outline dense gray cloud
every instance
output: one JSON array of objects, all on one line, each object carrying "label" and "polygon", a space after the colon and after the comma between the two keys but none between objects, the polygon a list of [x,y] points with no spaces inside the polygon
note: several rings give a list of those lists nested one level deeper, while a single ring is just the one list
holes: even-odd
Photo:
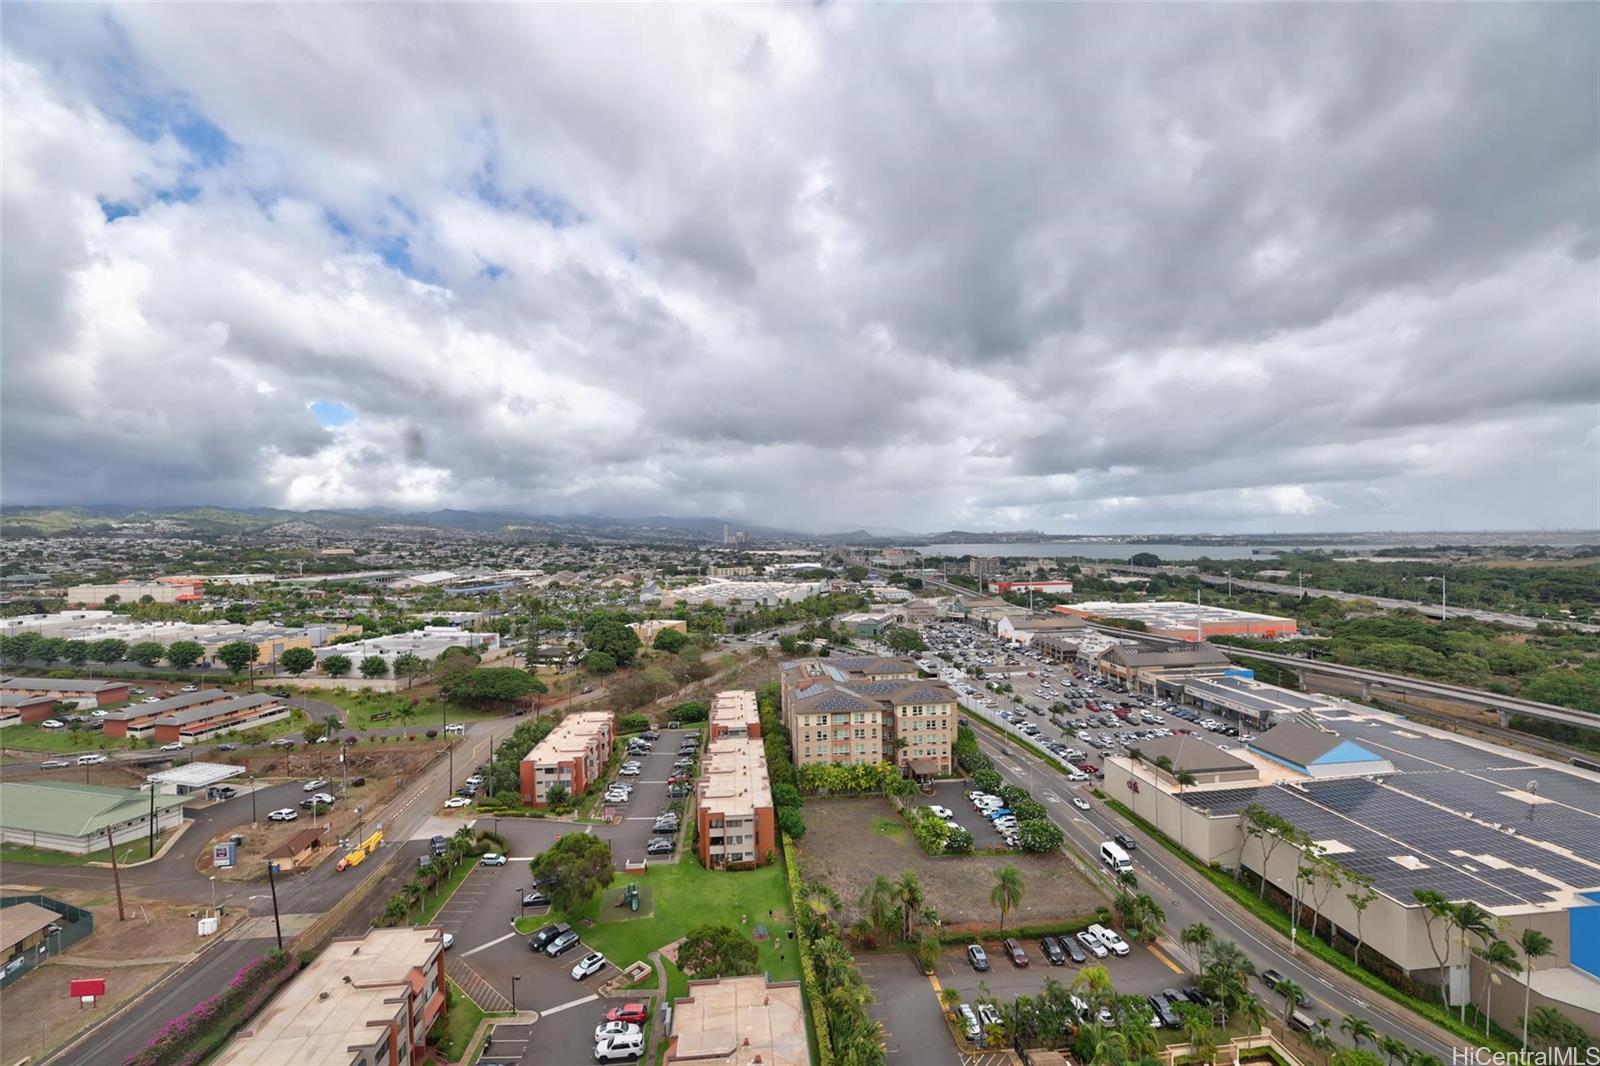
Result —
[{"label": "dense gray cloud", "polygon": [[851,526],[1081,530],[1464,528],[1600,525],[1600,10],[1592,6],[704,6],[626,7],[32,5],[8,12],[4,59],[3,495],[6,502],[112,502],[495,508],[521,511],[710,514],[821,531]]}]

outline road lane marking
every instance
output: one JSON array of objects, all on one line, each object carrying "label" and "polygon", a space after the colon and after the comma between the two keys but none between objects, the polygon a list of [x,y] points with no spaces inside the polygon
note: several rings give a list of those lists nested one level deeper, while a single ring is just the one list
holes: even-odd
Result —
[{"label": "road lane marking", "polygon": [[1147,946],[1149,951],[1170,969],[1175,973],[1182,975],[1185,971],[1157,947],[1153,944]]},{"label": "road lane marking", "polygon": [[589,995],[589,996],[574,1000],[567,1003],[546,1009],[540,1011],[541,1016],[547,1016],[590,1003],[599,999],[599,995]]},{"label": "road lane marking", "polygon": [[470,950],[458,954],[457,958],[464,958],[480,952],[521,934],[514,932],[510,932]]}]

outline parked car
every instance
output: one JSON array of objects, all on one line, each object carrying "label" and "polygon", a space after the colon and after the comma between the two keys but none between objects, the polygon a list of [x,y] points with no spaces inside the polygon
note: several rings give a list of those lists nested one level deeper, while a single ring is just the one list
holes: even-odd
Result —
[{"label": "parked car", "polygon": [[981,945],[973,944],[968,946],[967,951],[969,962],[975,971],[984,972],[991,968],[986,954]]},{"label": "parked car", "polygon": [[964,1032],[969,1041],[977,1042],[982,1033],[982,1028],[975,1012],[969,1004],[963,1003],[959,1006],[958,1011]]},{"label": "parked car", "polygon": [[636,763],[629,763],[622,766],[618,772],[623,776],[636,776],[640,774],[641,770],[640,766]]},{"label": "parked car", "polygon": [[479,866],[505,866],[509,860],[505,854],[491,852],[483,855],[480,859]]},{"label": "parked car", "polygon": [[537,889],[535,889],[524,894],[522,901],[523,906],[544,906],[550,903],[549,897],[543,892]]},{"label": "parked car", "polygon": [[644,1044],[642,1033],[634,1035],[628,1035],[608,1038],[596,1044],[593,1057],[597,1063],[635,1060],[643,1056]]},{"label": "parked car", "polygon": [[1074,964],[1081,965],[1087,961],[1082,949],[1076,941],[1070,937],[1062,936],[1059,941],[1062,948]]},{"label": "parked car", "polygon": [[595,1030],[595,1040],[597,1044],[603,1042],[612,1037],[620,1037],[639,1034],[641,1030],[640,1026],[624,1022],[602,1022]]},{"label": "parked car", "polygon": [[302,786],[302,791],[307,792],[316,792],[326,788],[330,783],[324,779],[316,779],[307,783]]},{"label": "parked car", "polygon": [[446,950],[450,949],[453,945],[455,938],[452,932],[444,932],[442,938],[442,947]]},{"label": "parked car", "polygon": [[547,956],[553,958],[558,957],[578,945],[580,938],[576,932],[569,929],[554,938],[543,948]]},{"label": "parked car", "polygon": [[298,811],[292,808],[283,808],[269,812],[268,819],[274,821],[291,821],[298,819]]},{"label": "parked car", "polygon": [[1052,965],[1066,965],[1066,954],[1057,939],[1052,936],[1046,936],[1041,941],[1041,948],[1048,962]]},{"label": "parked car", "polygon": [[672,839],[664,837],[653,837],[647,844],[645,852],[649,855],[671,854],[675,849],[675,844]]},{"label": "parked car", "polygon": [[52,759],[41,763],[41,768],[48,769],[65,768],[73,765],[72,760],[60,759]]},{"label": "parked car", "polygon": [[607,1011],[605,1018],[606,1022],[621,1022],[642,1026],[649,1017],[649,1007],[642,1001],[628,1001]]},{"label": "parked car", "polygon": [[1086,930],[1078,933],[1076,939],[1088,953],[1097,959],[1105,959],[1109,954],[1108,950],[1095,935]]},{"label": "parked car", "polygon": [[1175,1029],[1181,1027],[1181,1022],[1165,996],[1160,994],[1152,994],[1146,997],[1147,1001],[1153,1009],[1155,1017],[1164,1028]]},{"label": "parked car", "polygon": [[591,952],[578,960],[571,970],[571,975],[574,980],[582,980],[604,970],[608,964],[604,954],[597,952]]},{"label": "parked car", "polygon": [[65,723],[57,719],[52,718],[44,720],[40,724],[41,728],[48,729],[60,729],[65,728]]},{"label": "parked car", "polygon": [[456,809],[468,806],[472,803],[469,798],[461,796],[455,796],[444,802],[444,807],[450,809]]},{"label": "parked car", "polygon": [[535,933],[528,941],[528,948],[533,951],[544,951],[549,944],[562,935],[571,931],[570,926],[565,923],[553,923],[543,927]]}]

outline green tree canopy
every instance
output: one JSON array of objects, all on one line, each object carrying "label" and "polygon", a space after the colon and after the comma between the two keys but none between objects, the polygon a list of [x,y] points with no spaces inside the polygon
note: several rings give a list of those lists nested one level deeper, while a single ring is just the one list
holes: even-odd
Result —
[{"label": "green tree canopy", "polygon": [[166,647],[165,656],[169,664],[176,669],[181,670],[189,669],[203,657],[205,648],[197,642],[193,641],[175,641]]},{"label": "green tree canopy", "polygon": [[90,656],[93,660],[103,663],[109,664],[121,661],[126,657],[128,646],[127,642],[116,638],[107,638],[92,642],[90,649]]},{"label": "green tree canopy", "polygon": [[61,657],[76,666],[83,666],[90,659],[90,645],[84,640],[67,640],[63,645]]},{"label": "green tree canopy", "polygon": [[657,633],[652,645],[655,649],[675,654],[681,650],[688,642],[689,638],[685,633],[670,628]]},{"label": "green tree canopy", "polygon": [[513,701],[527,695],[548,691],[544,682],[524,670],[512,667],[479,667],[454,677],[441,688],[441,693],[451,699],[471,705],[475,705],[493,701]]},{"label": "green tree canopy", "polygon": [[529,864],[533,876],[545,885],[554,909],[566,913],[572,913],[589,900],[595,892],[609,885],[615,876],[611,848],[608,842],[597,836],[583,833],[567,833]]},{"label": "green tree canopy", "polygon": [[370,679],[385,677],[389,675],[389,663],[383,656],[374,654],[363,657],[360,662],[359,669],[362,676]]},{"label": "green tree canopy", "polygon": [[153,668],[159,663],[166,651],[162,645],[154,641],[140,641],[132,644],[128,647],[126,656],[129,660],[147,668]]},{"label": "green tree canopy", "polygon": [[313,650],[306,647],[288,648],[279,655],[279,663],[282,668],[294,676],[299,676],[316,665],[316,658]]},{"label": "green tree canopy", "polygon": [[235,673],[243,671],[256,661],[259,646],[247,641],[236,641],[223,645],[217,652],[217,658]]},{"label": "green tree canopy", "polygon": [[617,669],[618,664],[615,658],[611,653],[601,650],[592,650],[586,656],[584,661],[586,669],[595,674],[604,674],[612,672]]},{"label": "green tree canopy", "polygon": [[611,656],[617,666],[625,666],[631,663],[640,645],[639,637],[622,621],[612,616],[602,616],[585,627],[585,643],[591,655],[595,652],[602,652]]},{"label": "green tree canopy", "polygon": [[691,979],[707,979],[755,974],[759,967],[759,949],[752,939],[732,926],[706,924],[691,930],[680,945],[677,964]]},{"label": "green tree canopy", "polygon": [[341,654],[335,654],[323,658],[320,663],[320,669],[330,677],[341,677],[347,675],[352,667],[352,661],[348,656]]}]

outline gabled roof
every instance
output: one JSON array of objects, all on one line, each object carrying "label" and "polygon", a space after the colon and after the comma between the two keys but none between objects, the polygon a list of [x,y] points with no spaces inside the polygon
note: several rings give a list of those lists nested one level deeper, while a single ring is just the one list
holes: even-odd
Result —
[{"label": "gabled roof", "polygon": [[[148,792],[54,781],[0,782],[0,824],[9,829],[69,836],[88,836],[102,832],[107,827],[133,821],[149,815],[151,800]],[[187,796],[157,795],[154,800],[156,812],[187,803]]]},{"label": "gabled roof", "polygon": [[1283,722],[1269,729],[1254,741],[1249,742],[1248,747],[1272,758],[1298,766],[1324,765],[1338,763],[1383,762],[1382,758],[1362,746],[1335,733],[1314,729],[1296,722]]},{"label": "gabled roof", "polygon": [[1179,667],[1230,663],[1228,657],[1208,642],[1184,647],[1117,644],[1108,649],[1102,657],[1125,667],[1162,666]]}]

